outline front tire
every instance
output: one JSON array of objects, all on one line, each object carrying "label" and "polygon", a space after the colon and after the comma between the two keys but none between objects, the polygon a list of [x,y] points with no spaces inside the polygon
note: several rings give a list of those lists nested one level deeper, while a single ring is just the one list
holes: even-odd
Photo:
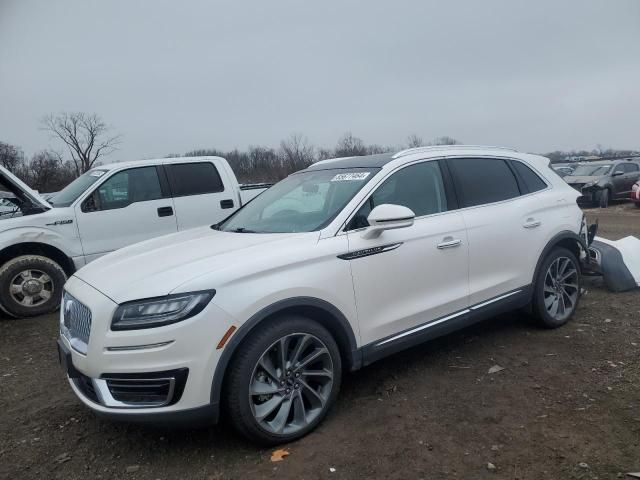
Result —
[{"label": "front tire", "polygon": [[557,328],[567,323],[574,314],[577,308],[580,296],[581,280],[578,260],[572,252],[562,247],[556,247],[545,258],[538,273],[534,288],[532,304],[534,315],[540,325],[547,328]]},{"label": "front tire", "polygon": [[63,286],[66,280],[66,275],[62,267],[54,261],[46,257],[37,255],[23,255],[10,260],[0,268],[0,303],[4,311],[15,317],[31,317],[51,312],[57,309],[60,304]]},{"label": "front tire", "polygon": [[300,316],[287,316],[271,321],[250,334],[240,347],[230,365],[224,390],[224,397],[229,417],[237,431],[250,440],[265,445],[274,445],[293,441],[312,431],[324,418],[337,397],[341,379],[341,359],[338,347],[333,337],[324,327],[310,319]]}]

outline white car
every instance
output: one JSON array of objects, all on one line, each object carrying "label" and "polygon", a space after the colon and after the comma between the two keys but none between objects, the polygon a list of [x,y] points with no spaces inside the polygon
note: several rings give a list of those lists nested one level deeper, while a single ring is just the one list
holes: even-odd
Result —
[{"label": "white car", "polygon": [[[219,157],[182,157],[178,158],[133,161],[95,167],[55,194],[38,194],[0,165],[0,186],[11,192],[12,203],[0,205],[0,307],[12,316],[23,317],[38,315],[59,308],[63,284],[69,275],[91,261],[111,251],[147,239],[221,221],[264,190],[264,185],[240,185],[226,160]],[[1,198],[1,202],[9,202],[9,198]]]},{"label": "white car", "polygon": [[528,306],[544,327],[557,327],[570,320],[580,299],[580,261],[586,257],[586,224],[576,201],[578,193],[553,172],[546,158],[493,147],[446,146],[410,149],[398,153],[326,160],[289,176],[221,223],[140,243],[112,253],[79,270],[67,281],[61,310],[59,348],[71,387],[82,402],[101,415],[132,421],[216,421],[223,414],[247,437],[267,445],[290,441],[316,428],[336,398],[343,372],[355,370],[387,355],[505,311]]}]

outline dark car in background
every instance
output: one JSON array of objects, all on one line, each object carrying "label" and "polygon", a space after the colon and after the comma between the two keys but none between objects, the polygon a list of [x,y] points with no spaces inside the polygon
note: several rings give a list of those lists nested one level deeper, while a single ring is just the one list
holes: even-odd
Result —
[{"label": "dark car in background", "polygon": [[552,167],[560,177],[564,178],[566,176],[571,175],[574,170],[576,167],[576,165],[552,165]]},{"label": "dark car in background", "polygon": [[610,201],[614,199],[628,199],[632,191],[632,187],[640,178],[640,160],[613,160],[611,161],[599,161],[580,164],[571,174],[564,177],[566,182],[582,194],[578,201],[585,204],[598,205],[602,208],[608,207]]}]

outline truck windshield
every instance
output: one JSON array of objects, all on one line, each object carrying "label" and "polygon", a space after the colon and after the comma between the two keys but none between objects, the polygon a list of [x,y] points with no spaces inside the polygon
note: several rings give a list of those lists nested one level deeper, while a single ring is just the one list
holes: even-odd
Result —
[{"label": "truck windshield", "polygon": [[72,182],[59,192],[49,199],[49,203],[54,207],[68,207],[84,192],[104,174],[109,170],[101,169],[92,169],[79,177]]},{"label": "truck windshield", "polygon": [[609,164],[605,165],[599,164],[601,165],[581,165],[576,168],[571,175],[574,176],[597,176],[606,175],[611,167]]},{"label": "truck windshield", "polygon": [[318,230],[330,223],[335,217],[354,196],[375,174],[379,169],[354,168],[348,169],[314,170],[297,173],[290,176],[273,186],[216,227],[221,230],[242,233],[281,233],[308,232]]}]

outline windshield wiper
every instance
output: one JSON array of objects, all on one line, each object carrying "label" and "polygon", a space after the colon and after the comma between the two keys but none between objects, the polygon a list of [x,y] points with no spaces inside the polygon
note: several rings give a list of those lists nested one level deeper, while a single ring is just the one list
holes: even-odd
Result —
[{"label": "windshield wiper", "polygon": [[240,227],[229,231],[236,233],[257,233],[256,231],[244,228],[245,227]]}]

